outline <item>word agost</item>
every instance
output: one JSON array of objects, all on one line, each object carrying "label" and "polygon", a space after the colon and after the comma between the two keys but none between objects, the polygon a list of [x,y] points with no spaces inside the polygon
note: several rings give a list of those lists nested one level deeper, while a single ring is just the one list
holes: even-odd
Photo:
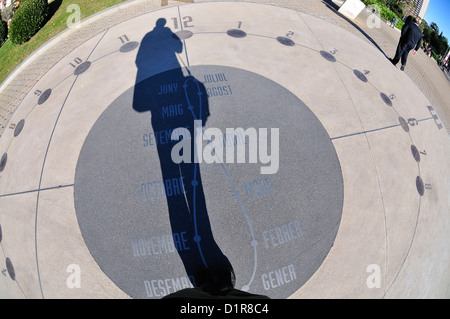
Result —
[{"label": "word agost", "polygon": [[[173,130],[171,137],[172,141],[179,141],[172,149],[171,156],[173,163],[192,163],[191,144],[193,140],[194,144],[194,163],[224,163],[224,156],[227,163],[238,163],[246,163],[247,147],[248,145],[248,163],[258,163],[258,159],[261,164],[269,164],[260,168],[261,174],[274,174],[278,172],[279,166],[279,128],[270,128],[270,155],[269,152],[268,128],[249,128],[245,130],[242,128],[226,128],[226,136],[232,136],[241,135],[244,139],[248,137],[248,143],[240,143],[227,145],[224,153],[223,144],[223,132],[217,128],[211,128],[203,129],[201,120],[194,120],[194,138],[192,139],[188,129],[180,128]],[[203,147],[203,141],[207,141],[207,145]]]}]

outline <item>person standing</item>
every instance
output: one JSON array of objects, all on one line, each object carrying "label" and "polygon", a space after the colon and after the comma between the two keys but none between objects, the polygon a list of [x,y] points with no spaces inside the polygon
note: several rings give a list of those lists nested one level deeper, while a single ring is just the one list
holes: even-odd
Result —
[{"label": "person standing", "polygon": [[419,27],[420,19],[414,18],[411,22],[404,25],[401,31],[401,36],[397,48],[395,56],[393,59],[390,59],[393,65],[397,65],[397,64],[401,59],[401,70],[404,71],[409,53],[412,49],[414,56],[421,45],[422,37],[422,33]]}]

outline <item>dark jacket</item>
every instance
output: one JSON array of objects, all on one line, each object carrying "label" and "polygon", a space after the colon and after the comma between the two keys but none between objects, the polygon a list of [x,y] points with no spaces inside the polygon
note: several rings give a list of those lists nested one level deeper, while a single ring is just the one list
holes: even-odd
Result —
[{"label": "dark jacket", "polygon": [[410,23],[404,25],[401,31],[401,41],[406,44],[409,44],[411,48],[412,46],[416,51],[420,48],[422,39],[422,33],[420,29],[414,22],[410,22]]}]

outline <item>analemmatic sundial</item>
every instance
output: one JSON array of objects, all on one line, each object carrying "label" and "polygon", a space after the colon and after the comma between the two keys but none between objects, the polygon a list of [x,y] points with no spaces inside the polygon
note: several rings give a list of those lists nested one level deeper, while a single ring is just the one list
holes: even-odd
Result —
[{"label": "analemmatic sundial", "polygon": [[[395,69],[376,48],[320,18],[280,7],[250,3],[207,2],[165,8],[130,19],[95,35],[57,63],[40,80],[21,103],[1,139],[0,192],[0,237],[10,289],[25,297],[106,297],[161,298],[172,292],[196,285],[195,272],[202,267],[212,269],[231,264],[236,274],[236,288],[274,298],[317,296],[349,296],[380,297],[401,295],[411,278],[423,276],[417,260],[429,245],[437,244],[420,226],[422,218],[445,211],[445,204],[436,199],[447,192],[448,139],[432,105],[404,74]],[[80,287],[70,288],[67,281],[73,268],[81,271]],[[370,282],[371,269],[380,269],[379,287],[371,287]],[[239,159],[238,150],[244,150],[244,157]]]}]

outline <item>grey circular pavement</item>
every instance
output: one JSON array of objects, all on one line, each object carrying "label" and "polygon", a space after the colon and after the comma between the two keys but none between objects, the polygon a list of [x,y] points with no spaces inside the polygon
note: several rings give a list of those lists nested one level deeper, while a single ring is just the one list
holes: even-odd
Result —
[{"label": "grey circular pavement", "polygon": [[[334,242],[341,218],[343,199],[343,184],[339,161],[328,134],[309,108],[294,95],[274,82],[250,72],[229,67],[211,66],[196,66],[189,69],[191,76],[185,77],[181,68],[155,75],[127,90],[112,103],[99,118],[86,139],[79,158],[75,178],[75,208],[83,237],[91,253],[100,266],[115,283],[132,297],[161,297],[174,290],[173,283],[189,277],[194,286],[196,274],[205,266],[214,272],[230,262],[237,276],[237,288],[278,298],[286,298],[304,284],[320,266]],[[178,141],[171,141],[170,133],[186,129],[187,152],[194,151],[195,134],[201,134],[201,155],[214,154],[213,163],[196,164],[191,156],[178,165],[172,162],[171,153]],[[201,119],[200,106],[208,121],[196,132],[194,119]],[[233,163],[242,146],[247,163]],[[253,147],[259,151],[257,162],[249,163]],[[208,96],[202,106],[197,96],[198,91]],[[273,168],[272,174],[260,174],[261,167]],[[272,155],[269,163],[259,162],[264,154]],[[268,149],[263,154],[259,143],[268,143]],[[223,135],[209,135],[212,129],[222,131]],[[274,129],[279,130],[279,138],[272,134]],[[226,155],[234,147],[233,157]],[[169,111],[174,104],[176,112]],[[198,180],[197,188],[191,185]]]}]

